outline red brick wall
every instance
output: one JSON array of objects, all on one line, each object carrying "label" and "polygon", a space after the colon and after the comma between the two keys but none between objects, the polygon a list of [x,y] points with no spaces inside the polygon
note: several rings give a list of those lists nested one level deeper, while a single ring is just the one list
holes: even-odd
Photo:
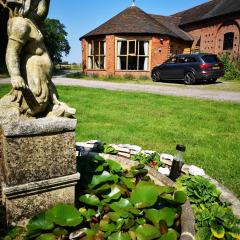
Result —
[{"label": "red brick wall", "polygon": [[81,42],[82,44],[82,64],[83,72],[86,73],[87,73],[86,68],[87,70],[87,42],[84,38]]},{"label": "red brick wall", "polygon": [[234,32],[234,47],[232,52],[230,52],[234,55],[239,55],[240,53],[239,43],[240,41],[240,18],[235,18],[231,19],[227,18],[229,19],[209,20],[205,23],[189,26],[184,28],[185,31],[189,32],[192,37],[195,38],[201,36],[200,49],[201,52],[203,52],[221,54],[224,52],[223,50],[224,34],[228,32]]},{"label": "red brick wall", "polygon": [[168,38],[162,38],[158,36],[154,36],[152,39],[151,59],[151,68],[152,68],[157,65],[163,63],[168,57],[169,53],[169,49],[170,39]]},{"label": "red brick wall", "polygon": [[109,35],[107,36],[106,37],[106,65],[107,75],[115,75],[115,36],[113,35]]}]

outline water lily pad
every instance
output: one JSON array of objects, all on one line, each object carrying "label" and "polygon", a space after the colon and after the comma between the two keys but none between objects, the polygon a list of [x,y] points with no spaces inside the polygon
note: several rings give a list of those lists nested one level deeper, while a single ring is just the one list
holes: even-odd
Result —
[{"label": "water lily pad", "polygon": [[118,163],[112,160],[107,160],[105,161],[109,164],[110,172],[117,173],[121,173],[123,171],[122,166]]},{"label": "water lily pad", "polygon": [[152,240],[160,237],[161,235],[159,229],[153,226],[148,224],[143,224],[145,225],[141,225],[136,229],[137,239],[144,240]]},{"label": "water lily pad", "polygon": [[124,185],[126,185],[129,190],[133,190],[131,189],[135,188],[136,179],[135,178],[131,178],[121,177],[120,179]]},{"label": "water lily pad", "polygon": [[120,201],[112,203],[111,205],[110,203],[110,208],[117,212],[117,211],[122,210],[128,211],[129,210],[133,208],[133,206],[131,202],[127,199],[121,198]]},{"label": "water lily pad", "polygon": [[170,208],[166,207],[159,210],[153,209],[151,209],[145,210],[146,216],[146,218],[152,222],[155,226],[158,226],[160,221],[163,220],[165,221],[168,227],[172,226],[176,217],[176,210],[174,208]]},{"label": "water lily pad", "polygon": [[53,234],[59,237],[61,236],[65,236],[69,233],[68,232],[66,229],[62,228],[56,228],[53,230]]},{"label": "water lily pad", "polygon": [[45,213],[41,213],[37,215],[30,220],[27,226],[27,229],[28,235],[32,235],[43,230],[51,230],[54,226],[54,224],[52,220],[50,220],[47,218]]},{"label": "water lily pad", "polygon": [[169,231],[165,234],[161,236],[160,240],[177,240],[179,235],[174,229],[169,229]]},{"label": "water lily pad", "polygon": [[46,212],[46,217],[48,220],[53,222],[60,226],[70,226],[74,227],[80,224],[83,220],[83,218],[81,214],[77,209],[70,205],[64,204],[57,204],[56,206]]},{"label": "water lily pad", "polygon": [[176,191],[174,195],[174,197],[175,201],[181,204],[184,204],[186,202],[187,198],[187,196],[185,192],[181,191]]},{"label": "water lily pad", "polygon": [[119,233],[115,233],[110,236],[109,236],[108,240],[131,240],[131,238],[129,234],[127,233],[117,232]]},{"label": "water lily pad", "polygon": [[139,183],[138,183],[135,190],[134,189],[130,197],[130,201],[134,204],[136,208],[144,208],[153,206],[157,201],[159,194],[157,186],[153,183],[149,182],[145,182],[143,181]]},{"label": "water lily pad", "polygon": [[110,181],[114,181],[114,179],[110,173],[106,171],[105,171],[100,175],[95,175],[93,176],[91,181],[89,185],[88,186],[88,187],[93,188],[95,188],[101,184],[106,183]]},{"label": "water lily pad", "polygon": [[94,195],[86,194],[81,196],[80,195],[79,201],[88,205],[94,206],[98,206],[100,203],[100,201],[98,197]]},{"label": "water lily pad", "polygon": [[35,239],[38,240],[57,240],[58,237],[53,234],[49,233],[45,234],[41,234],[38,238]]}]

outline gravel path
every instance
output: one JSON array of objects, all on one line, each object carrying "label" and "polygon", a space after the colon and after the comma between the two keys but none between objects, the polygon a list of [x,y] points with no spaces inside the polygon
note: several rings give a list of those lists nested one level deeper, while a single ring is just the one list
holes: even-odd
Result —
[{"label": "gravel path", "polygon": [[[190,88],[185,88],[181,84],[181,87],[171,86],[159,83],[159,85],[149,85],[139,84],[121,83],[103,82],[105,81],[85,80],[75,79],[60,77],[54,77],[53,80],[56,85],[74,86],[78,86],[94,88],[103,89],[123,91],[138,92],[155,93],[153,94],[166,95],[175,96],[188,97],[200,99],[206,99],[210,100],[223,101],[240,102],[240,92],[221,91],[215,90],[198,89]],[[0,84],[9,83],[9,79],[0,79]]]}]

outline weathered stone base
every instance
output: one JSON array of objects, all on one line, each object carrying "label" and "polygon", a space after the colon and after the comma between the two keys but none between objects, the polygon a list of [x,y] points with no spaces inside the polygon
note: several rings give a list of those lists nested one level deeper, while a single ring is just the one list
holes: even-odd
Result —
[{"label": "weathered stone base", "polygon": [[28,219],[58,203],[64,203],[75,204],[75,186],[81,176],[77,173],[76,164],[75,135],[76,120],[63,118],[43,118],[41,119],[20,120],[2,124],[0,118],[0,201],[2,196],[3,212],[6,212],[5,216],[7,225],[24,225]]},{"label": "weathered stone base", "polygon": [[24,226],[29,218],[41,212],[46,210],[52,206],[57,203],[63,203],[74,204],[75,200],[75,186],[80,177],[78,173],[73,175],[42,181],[21,185],[10,187],[3,186],[3,205],[6,210],[6,221],[7,225],[20,225]]}]

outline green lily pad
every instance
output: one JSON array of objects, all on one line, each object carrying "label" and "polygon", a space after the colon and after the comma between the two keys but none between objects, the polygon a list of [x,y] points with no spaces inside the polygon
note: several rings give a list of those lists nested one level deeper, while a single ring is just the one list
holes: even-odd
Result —
[{"label": "green lily pad", "polygon": [[179,236],[179,234],[173,229],[169,229],[169,231],[165,234],[161,236],[160,240],[177,240]]},{"label": "green lily pad", "polygon": [[48,234],[42,234],[37,238],[35,239],[38,240],[57,240],[58,237],[50,233],[46,233]]},{"label": "green lily pad", "polygon": [[129,234],[127,233],[117,232],[119,233],[115,233],[110,236],[109,236],[108,240],[131,240],[131,238]]},{"label": "green lily pad", "polygon": [[127,211],[133,208],[133,206],[131,202],[127,199],[121,198],[120,201],[112,203],[111,205],[110,203],[110,208],[117,212],[120,210],[124,210]]},{"label": "green lily pad", "polygon": [[86,194],[81,196],[80,195],[79,201],[84,203],[88,205],[94,206],[98,206],[100,203],[100,201],[98,197],[94,195]]},{"label": "green lily pad", "polygon": [[136,229],[137,239],[144,240],[152,240],[160,237],[161,235],[159,229],[153,226],[148,224],[143,224],[145,225],[141,225]]},{"label": "green lily pad", "polygon": [[91,209],[89,209],[87,210],[83,208],[79,210],[82,215],[82,216],[86,218],[86,221],[91,221],[91,220],[94,215],[96,215],[97,212],[95,210]]},{"label": "green lily pad", "polygon": [[135,188],[136,179],[135,178],[131,178],[121,177],[120,179],[124,185],[126,185],[129,190],[133,190],[131,189]]},{"label": "green lily pad", "polygon": [[77,209],[70,205],[64,204],[59,204],[54,207],[46,212],[46,217],[48,220],[53,222],[60,226],[67,226],[74,227],[82,223],[83,219],[82,215],[80,213]]},{"label": "green lily pad", "polygon": [[8,232],[8,234],[4,239],[4,240],[9,238],[10,239],[14,239],[18,236],[20,236],[24,234],[25,234],[26,230],[22,227],[16,227],[12,229]]},{"label": "green lily pad", "polygon": [[121,173],[123,171],[122,166],[118,163],[112,160],[107,160],[105,161],[109,164],[110,172],[117,173]]},{"label": "green lily pad", "polygon": [[54,226],[54,225],[53,221],[48,219],[45,213],[41,213],[37,215],[30,220],[27,226],[27,229],[28,235],[32,235],[36,233],[41,232],[43,230],[51,230]]},{"label": "green lily pad", "polygon": [[62,228],[56,228],[53,230],[53,234],[59,237],[61,236],[65,236],[69,233],[68,232],[66,229]]},{"label": "green lily pad", "polygon": [[88,187],[93,188],[95,188],[101,184],[106,183],[110,181],[114,181],[114,179],[110,173],[106,171],[105,171],[100,175],[95,175],[93,176],[91,181],[89,185],[88,186]]},{"label": "green lily pad", "polygon": [[153,206],[157,201],[159,195],[158,188],[154,183],[150,182],[146,182],[142,181],[143,182],[138,183],[135,190],[131,193],[130,200],[135,206],[137,208],[144,208]]},{"label": "green lily pad", "polygon": [[116,212],[110,212],[106,215],[112,220],[110,221],[116,222],[121,218],[120,214]]},{"label": "green lily pad", "polygon": [[174,195],[174,197],[175,201],[181,204],[184,204],[186,202],[187,198],[187,196],[185,192],[181,191],[176,191]]},{"label": "green lily pad", "polygon": [[159,210],[153,209],[151,209],[145,210],[146,216],[146,218],[152,222],[155,226],[158,226],[160,221],[163,220],[165,221],[168,227],[172,226],[176,217],[176,210],[174,208],[170,208],[166,207]]}]

